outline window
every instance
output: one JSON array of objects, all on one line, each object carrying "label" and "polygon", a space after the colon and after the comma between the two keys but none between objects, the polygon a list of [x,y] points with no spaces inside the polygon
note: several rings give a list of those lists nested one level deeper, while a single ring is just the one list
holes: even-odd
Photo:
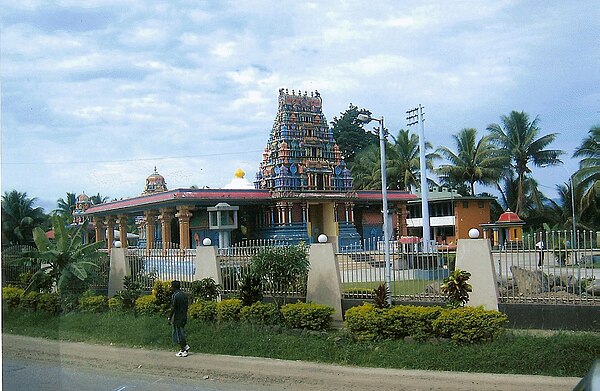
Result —
[{"label": "window", "polygon": [[484,208],[484,202],[482,201],[478,201],[478,207],[480,208]]},{"label": "window", "polygon": [[469,207],[469,202],[467,201],[463,201],[462,203],[462,207],[466,209],[467,208]]}]

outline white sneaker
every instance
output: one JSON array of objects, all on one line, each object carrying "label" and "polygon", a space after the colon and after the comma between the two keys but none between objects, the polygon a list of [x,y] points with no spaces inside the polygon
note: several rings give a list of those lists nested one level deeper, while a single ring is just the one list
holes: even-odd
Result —
[{"label": "white sneaker", "polygon": [[188,353],[187,352],[182,350],[183,351],[179,351],[176,355],[178,357],[187,357],[188,355]]},{"label": "white sneaker", "polygon": [[186,344],[183,350],[186,352],[188,352],[190,350],[190,346]]}]

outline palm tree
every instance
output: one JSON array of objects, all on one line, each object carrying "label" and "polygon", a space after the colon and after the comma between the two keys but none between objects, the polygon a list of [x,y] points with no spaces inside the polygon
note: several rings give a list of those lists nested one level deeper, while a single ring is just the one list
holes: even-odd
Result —
[{"label": "palm tree", "polygon": [[15,190],[3,194],[1,204],[2,228],[2,239],[3,245],[9,245],[26,244],[31,245],[34,243],[33,236],[33,229],[38,226],[44,224],[47,218],[42,208],[33,206],[38,198],[28,198],[26,192],[19,192]]},{"label": "palm tree", "polygon": [[410,190],[411,186],[416,186],[418,182],[420,162],[419,157],[419,137],[415,134],[410,134],[408,130],[400,130],[396,138],[392,136],[394,143],[391,147],[388,156],[391,161],[388,163],[387,172],[390,178],[390,184],[395,188],[402,190]]},{"label": "palm tree", "polygon": [[504,168],[507,164],[508,160],[505,156],[499,155],[497,151],[491,143],[489,136],[483,137],[477,141],[477,130],[473,128],[463,128],[458,134],[452,135],[456,145],[456,153],[445,146],[438,148],[437,152],[447,160],[449,164],[440,165],[436,172],[443,178],[448,178],[448,182],[455,183],[468,183],[470,188],[470,195],[475,196],[475,183],[479,183],[485,185],[491,185],[497,183]]},{"label": "palm tree", "polygon": [[600,195],[600,126],[598,125],[591,128],[587,137],[582,142],[580,146],[576,148],[573,157],[583,158],[579,164],[579,170],[575,173],[574,178],[583,189],[583,194],[581,200],[581,209],[587,209],[593,204],[599,201]]},{"label": "palm tree", "polygon": [[371,145],[356,155],[354,161],[349,164],[352,173],[354,188],[362,190],[372,190],[381,189],[380,151],[378,146]]},{"label": "palm tree", "polygon": [[96,205],[104,203],[108,201],[109,199],[109,197],[102,196],[100,193],[97,193],[97,194],[90,197],[90,201],[92,205]]},{"label": "palm tree", "polygon": [[532,122],[525,112],[512,111],[509,115],[501,117],[502,126],[498,124],[490,124],[487,129],[490,133],[491,141],[499,148],[498,152],[510,159],[510,164],[516,175],[517,185],[517,199],[515,211],[518,215],[525,210],[525,200],[524,183],[531,173],[530,164],[539,167],[557,165],[563,163],[559,158],[565,151],[558,150],[544,149],[555,140],[557,133],[553,133],[537,138],[540,133],[540,129],[538,125],[539,120],[537,116]]},{"label": "palm tree", "polygon": [[62,216],[65,216],[72,220],[72,214],[75,209],[76,205],[76,197],[75,193],[66,192],[66,198],[61,198],[57,200],[57,208],[53,212]]}]

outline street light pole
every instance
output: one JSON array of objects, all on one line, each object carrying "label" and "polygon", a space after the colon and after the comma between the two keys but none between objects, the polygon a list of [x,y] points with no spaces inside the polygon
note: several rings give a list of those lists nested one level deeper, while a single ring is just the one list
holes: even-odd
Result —
[{"label": "street light pole", "polygon": [[387,300],[389,305],[391,305],[391,270],[389,234],[390,234],[388,214],[387,178],[386,167],[385,142],[386,131],[385,128],[383,115],[380,119],[374,118],[366,114],[362,113],[357,116],[357,120],[366,124],[372,121],[379,122],[380,126],[379,132],[380,150],[381,178],[382,186],[382,203],[383,208],[382,212],[383,216],[383,229],[384,243],[385,265],[385,278],[388,291]]},{"label": "street light pole", "polygon": [[430,223],[428,203],[428,186],[426,169],[425,141],[423,111],[423,107],[419,104],[418,108],[407,111],[408,127],[419,123],[419,138],[420,160],[421,195],[422,216],[423,236],[423,252],[430,253]]}]

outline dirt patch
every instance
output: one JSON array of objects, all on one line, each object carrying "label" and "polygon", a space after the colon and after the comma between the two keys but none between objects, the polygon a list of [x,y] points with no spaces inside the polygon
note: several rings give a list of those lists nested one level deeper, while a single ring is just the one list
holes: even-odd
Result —
[{"label": "dirt patch", "polygon": [[2,352],[5,357],[43,362],[54,362],[66,367],[83,368],[94,368],[122,373],[132,373],[147,374],[165,377],[194,379],[200,381],[218,381],[240,385],[259,386],[266,390],[350,391],[389,390],[524,390],[571,390],[579,382],[579,378],[564,378],[541,376],[503,375],[430,371],[348,367],[325,364],[271,359],[201,354],[192,354],[185,358],[176,358],[173,352],[57,341],[3,334]]}]

